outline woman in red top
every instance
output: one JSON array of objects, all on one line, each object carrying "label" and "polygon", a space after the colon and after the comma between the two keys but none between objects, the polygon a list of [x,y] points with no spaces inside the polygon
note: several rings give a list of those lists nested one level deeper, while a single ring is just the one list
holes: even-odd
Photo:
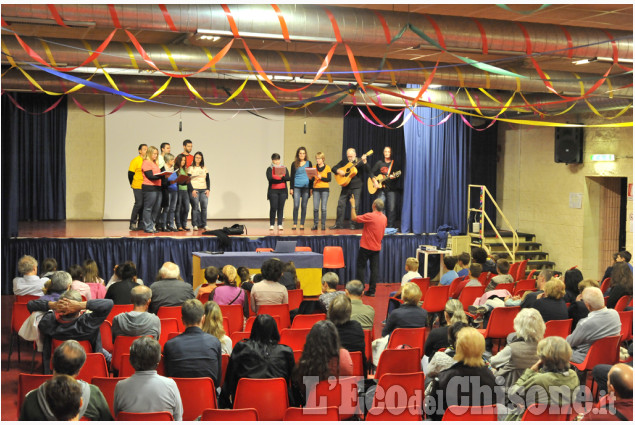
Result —
[{"label": "woman in red top", "polygon": [[158,149],[151,145],[147,150],[142,166],[143,180],[142,188],[143,198],[143,221],[145,233],[158,233],[154,226],[161,207],[162,193],[161,176],[155,176],[161,172],[157,162],[158,154]]},{"label": "woman in red top", "polygon": [[270,226],[269,230],[274,230],[274,225],[277,212],[278,229],[283,231],[283,215],[284,205],[288,197],[287,186],[287,181],[290,181],[290,177],[288,169],[284,167],[285,175],[275,175],[274,167],[280,167],[280,156],[277,152],[271,155],[272,164],[266,169],[266,174],[268,182],[268,187],[267,198],[270,203]]}]

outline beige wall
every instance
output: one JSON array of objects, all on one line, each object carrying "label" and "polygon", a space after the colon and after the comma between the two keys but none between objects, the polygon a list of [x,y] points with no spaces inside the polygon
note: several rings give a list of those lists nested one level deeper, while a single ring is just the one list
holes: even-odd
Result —
[{"label": "beige wall", "polygon": [[[501,150],[497,176],[497,201],[510,222],[518,231],[535,234],[538,242],[543,243],[543,250],[549,253],[550,260],[556,262],[556,269],[563,271],[575,265],[579,267],[585,277],[599,279],[603,274],[598,265],[598,251],[600,234],[597,198],[599,193],[598,182],[589,177],[601,176],[610,177],[627,177],[629,183],[633,183],[633,127],[619,128],[584,128],[584,164],[568,165],[554,162],[554,128],[546,127],[517,126],[513,129],[503,123],[499,128],[499,143]],[[628,217],[633,213],[632,200],[627,202],[626,247],[633,247],[632,229]],[[590,162],[590,155],[596,153],[614,153],[617,161],[610,163]],[[582,209],[570,208],[569,197],[571,193],[582,193]],[[577,121],[586,124],[603,124],[608,122],[593,115],[580,116]],[[617,122],[632,122],[632,114],[618,118]]]},{"label": "beige wall", "polygon": [[[285,115],[285,138],[284,165],[290,169],[298,147],[303,146],[307,149],[308,158],[315,166],[315,154],[320,151],[324,153],[326,164],[332,167],[342,159],[342,146],[343,130],[342,107],[338,106],[323,112],[317,112],[325,106],[320,105],[310,108],[305,119],[301,111],[287,111]],[[327,219],[335,219],[336,215],[337,200],[341,189],[333,179],[330,184],[330,193],[327,205]],[[309,198],[305,226],[310,228],[313,220],[313,198]],[[284,214],[285,220],[291,220],[293,216],[293,204],[291,196],[285,205],[285,210]],[[304,124],[306,120],[306,134],[304,134]],[[300,211],[298,217],[298,224],[300,220]],[[312,117],[311,112],[317,114]]]},{"label": "beige wall", "polygon": [[[68,101],[68,110],[66,145],[66,171],[67,175],[66,190],[67,197],[66,214],[68,220],[101,220],[103,216],[104,204],[105,182],[105,122],[104,118],[93,116],[79,109],[74,102]],[[87,95],[75,95],[80,104],[93,114],[104,115],[104,100],[103,96]]]}]

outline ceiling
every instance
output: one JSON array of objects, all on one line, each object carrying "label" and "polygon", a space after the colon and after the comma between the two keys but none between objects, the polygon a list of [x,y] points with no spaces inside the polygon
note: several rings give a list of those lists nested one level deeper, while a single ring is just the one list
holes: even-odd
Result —
[{"label": "ceiling", "polygon": [[[344,44],[348,45],[364,84],[372,83],[386,91],[399,92],[393,85],[421,84],[435,71],[431,83],[448,87],[485,88],[498,102],[481,94],[480,106],[495,109],[515,91],[521,91],[540,112],[553,112],[568,107],[561,96],[580,97],[580,81],[587,92],[608,70],[609,78],[588,96],[599,110],[622,109],[632,101],[632,58],[633,4],[600,4],[550,5],[539,11],[540,5],[511,4],[508,11],[496,5],[362,4],[324,5],[332,14],[333,22],[322,6],[305,4],[295,5],[279,4],[281,21],[268,3],[251,5],[228,5],[239,33],[266,73],[283,91],[263,83],[280,103],[299,101],[324,93],[331,93],[358,82],[351,71],[351,59]],[[158,5],[115,5],[112,10],[106,5],[3,5],[3,72],[10,67],[9,56],[47,90],[65,91],[74,84],[31,66],[36,62],[11,34],[16,33],[45,61],[61,67],[76,67],[112,33],[116,19],[136,38],[160,71],[155,70],[145,62],[123,30],[118,30],[98,61],[109,73],[121,91],[145,97],[155,92],[168,78],[161,72],[195,73],[233,39],[228,18],[220,5],[165,5],[162,11]],[[246,52],[241,40],[234,40],[231,50],[211,69],[192,76],[191,84],[207,102],[219,103],[240,86],[249,73],[242,56]],[[240,96],[227,104],[273,104],[252,73]],[[2,89],[8,91],[30,91],[33,87],[19,70],[13,68],[2,77]],[[191,99],[190,88],[178,81],[171,83],[159,97],[176,103]],[[316,84],[298,91],[312,81],[335,40],[338,29],[344,42],[338,45],[329,66]],[[521,80],[470,66],[456,55],[527,77]],[[443,90],[429,90],[427,99],[436,104],[451,105],[454,100]],[[68,73],[88,79],[94,71],[94,62]],[[426,40],[409,29],[397,40],[397,33],[408,23],[424,32]],[[455,93],[458,106],[474,109],[464,93]],[[380,98],[383,104],[404,105],[401,98],[384,95]],[[282,40],[282,21],[287,26],[291,42]],[[544,72],[555,89],[550,91],[539,73]],[[92,81],[111,86],[99,72]],[[355,100],[370,102],[358,89]],[[77,93],[101,93],[97,90],[84,88]],[[514,99],[512,107],[526,103],[521,99]],[[590,63],[576,65],[572,62],[585,59]],[[388,59],[379,73],[381,57]],[[385,29],[394,40],[389,46]],[[446,45],[446,50],[440,49],[436,43]],[[352,103],[352,95],[342,101]],[[488,52],[482,51],[486,40]]]}]

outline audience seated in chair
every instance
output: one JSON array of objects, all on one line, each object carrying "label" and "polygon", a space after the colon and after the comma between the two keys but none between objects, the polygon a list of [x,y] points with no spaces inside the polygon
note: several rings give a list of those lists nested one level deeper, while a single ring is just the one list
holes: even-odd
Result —
[{"label": "audience seated in chair", "polygon": [[205,332],[217,338],[221,344],[221,353],[231,355],[232,349],[232,341],[223,327],[223,319],[222,312],[218,304],[213,301],[209,301],[204,305],[205,313],[205,318],[202,327],[203,332]]},{"label": "audience seated in chair", "polygon": [[131,304],[131,290],[140,284],[137,281],[137,269],[133,262],[129,261],[116,266],[115,270],[115,274],[119,280],[117,282],[113,282],[107,289],[105,298],[113,300],[114,304],[120,305],[121,304]]},{"label": "audience seated in chair", "polygon": [[48,274],[48,281],[44,285],[43,291],[44,295],[39,299],[49,301],[57,301],[63,292],[71,289],[72,279],[71,275],[64,271],[56,271]]},{"label": "audience seated in chair", "polygon": [[31,256],[25,255],[19,259],[17,267],[18,271],[22,276],[13,279],[13,291],[14,295],[33,295],[40,296],[44,295],[43,290],[44,285],[49,279],[48,277],[44,278],[40,278],[38,275],[38,265],[37,260]]},{"label": "audience seated in chair", "polygon": [[288,291],[291,290],[299,289],[299,282],[297,278],[297,274],[295,266],[292,260],[288,262],[283,263],[282,274],[279,280],[279,283],[286,287]]},{"label": "audience seated in chair", "polygon": [[130,362],[135,370],[135,374],[116,384],[114,396],[114,411],[115,415],[122,411],[135,413],[167,411],[171,413],[175,421],[182,421],[183,409],[180,392],[174,380],[158,375],[156,370],[161,358],[161,348],[159,342],[150,337],[141,337],[134,341],[130,349]]},{"label": "audience seated in chair", "polygon": [[497,284],[506,283],[513,283],[515,279],[511,274],[508,274],[510,267],[509,262],[505,259],[499,259],[496,263],[496,269],[498,274],[491,279],[485,290],[487,292],[496,289]]},{"label": "audience seated in chair", "polygon": [[84,282],[83,268],[78,264],[74,264],[69,267],[68,272],[71,276],[72,279],[71,288],[69,288],[79,292],[81,296],[88,300],[92,299],[91,289],[89,285]]},{"label": "audience seated in chair", "polygon": [[159,280],[151,284],[153,295],[149,308],[149,312],[156,314],[161,306],[181,306],[187,300],[194,298],[193,288],[191,284],[183,281],[180,276],[180,270],[179,266],[171,262],[165,262],[158,272]]},{"label": "audience seated in chair", "polygon": [[345,291],[338,291],[337,287],[339,283],[339,278],[337,274],[333,272],[326,272],[322,277],[322,292],[319,297],[319,301],[323,304],[325,308],[327,313],[328,313],[329,306],[332,300],[339,295],[345,294]]},{"label": "audience seated in chair", "polygon": [[545,284],[543,294],[538,296],[533,306],[541,315],[544,322],[552,320],[564,320],[568,319],[568,312],[566,304],[564,300],[565,290],[565,284],[559,278],[553,278]]},{"label": "audience seated in chair", "polygon": [[537,299],[544,291],[544,287],[546,283],[553,278],[553,271],[549,269],[542,269],[538,275],[536,282],[537,291],[525,292],[522,297],[520,296],[514,296],[504,302],[506,306],[515,306],[519,305],[523,308],[533,308],[534,304]]},{"label": "audience seated in chair", "polygon": [[269,259],[264,262],[261,269],[263,280],[254,284],[250,295],[251,299],[251,307],[253,311],[257,313],[259,305],[272,304],[288,304],[288,289],[278,282],[282,274],[282,269],[283,265],[281,261],[277,259]]},{"label": "audience seated in chair", "polygon": [[462,303],[457,300],[451,299],[446,302],[444,313],[444,317],[446,325],[431,329],[426,339],[424,347],[424,353],[428,358],[428,360],[432,359],[435,353],[441,349],[449,347],[448,333],[448,329],[455,323],[459,322],[468,323],[467,317],[465,314]]},{"label": "audience seated in chair", "polygon": [[618,262],[613,267],[611,274],[611,278],[609,290],[609,297],[605,304],[609,308],[614,308],[618,301],[623,296],[628,296],[632,297],[633,293],[633,274],[629,264],[625,262]]},{"label": "audience seated in chair", "polygon": [[363,330],[369,330],[373,328],[375,313],[375,309],[371,306],[367,305],[362,302],[362,296],[364,288],[364,284],[358,280],[351,280],[346,285],[345,293],[351,301],[351,320],[359,322]]},{"label": "audience seated in chair", "polygon": [[238,273],[235,267],[231,265],[225,265],[219,277],[220,281],[215,288],[210,294],[209,300],[214,301],[219,305],[240,305],[243,309],[243,315],[248,318],[249,314],[249,305],[245,290],[237,286]]},{"label": "audience seated in chair", "polygon": [[633,367],[625,364],[616,364],[609,369],[608,376],[608,380],[607,384],[609,393],[607,401],[611,403],[610,405],[600,404],[599,409],[593,409],[583,417],[583,421],[633,421]]},{"label": "audience seated in chair", "polygon": [[600,282],[603,282],[607,278],[611,276],[613,266],[620,262],[624,262],[628,265],[632,273],[633,267],[630,263],[632,256],[629,251],[620,251],[620,252],[613,254],[614,265],[608,266]]},{"label": "audience seated in chair", "polygon": [[357,351],[362,353],[364,364],[366,364],[365,351],[365,341],[364,332],[359,322],[351,320],[352,307],[351,300],[345,294],[341,294],[332,300],[329,308],[328,319],[334,324],[337,329],[341,346],[351,352]]},{"label": "audience seated in chair", "polygon": [[152,336],[158,341],[161,334],[161,323],[159,318],[154,314],[148,312],[149,306],[152,300],[153,292],[151,288],[143,285],[132,286],[129,298],[133,306],[133,310],[129,312],[121,313],[114,317],[112,323],[112,331],[113,343],[117,336],[121,335],[132,336],[144,336],[148,335]]},{"label": "audience seated in chair", "polygon": [[166,376],[175,377],[210,377],[218,388],[220,387],[221,377],[221,343],[217,337],[203,331],[202,327],[205,320],[205,311],[201,302],[196,299],[191,299],[184,302],[181,309],[182,313],[182,321],[186,328],[184,332],[166,342],[164,346],[164,356],[166,371]]},{"label": "audience seated in chair", "polygon": [[[202,300],[206,294],[210,294],[216,287],[219,282],[220,271],[217,267],[213,266],[209,266],[205,268],[204,275],[206,283],[200,285],[196,288],[194,292],[197,299]],[[209,297],[209,295],[206,296]]]},{"label": "audience seated in chair", "polygon": [[433,381],[438,375],[442,371],[447,369],[457,362],[454,358],[456,352],[455,348],[456,344],[456,336],[461,329],[469,326],[469,323],[458,321],[446,327],[448,344],[444,351],[438,351],[434,353],[427,365],[423,370],[425,375],[426,389],[426,395],[432,395],[428,392],[431,391],[433,386],[431,385]]},{"label": "audience seated in chair", "polygon": [[464,280],[459,283],[454,290],[454,292],[449,294],[449,298],[458,299],[463,288],[468,287],[481,287],[482,285],[478,279],[483,270],[482,269],[482,265],[478,263],[472,263],[469,268],[470,280]]},{"label": "audience seated in chair", "polygon": [[[417,258],[413,257],[407,257],[405,264],[405,268],[406,272],[403,276],[401,282],[401,286],[399,291],[394,291],[389,294],[389,297],[394,297],[401,300],[401,291],[406,283],[416,278],[422,278],[418,271],[419,267],[419,262]],[[388,303],[388,307],[386,317],[396,308],[398,307],[394,300],[389,299]]]},{"label": "audience seated in chair", "polygon": [[572,319],[572,323],[571,330],[572,332],[576,327],[578,322],[588,316],[589,312],[582,298],[582,292],[588,287],[593,287],[600,288],[599,283],[591,279],[586,279],[578,283],[578,291],[579,293],[576,297],[575,301],[571,303],[568,309],[568,317]]},{"label": "audience seated in chair", "polygon": [[489,258],[486,250],[482,248],[478,247],[474,247],[472,250],[472,264],[476,263],[482,265],[482,272],[487,272],[496,273],[496,262]]},{"label": "audience seated in chair", "polygon": [[240,287],[245,291],[251,291],[254,283],[251,278],[248,267],[241,266],[237,268],[237,272],[240,278]]},{"label": "audience seated in chair", "polygon": [[462,252],[462,253],[458,255],[457,260],[458,258],[458,264],[459,270],[456,274],[460,277],[464,277],[469,275],[469,267],[471,259],[470,254],[466,252]]},{"label": "audience seated in chair", "polygon": [[[76,379],[86,359],[86,354],[83,348],[77,341],[67,340],[57,347],[53,355],[53,378],[67,375]],[[99,388],[81,380],[77,380],[80,395],[83,401],[78,411],[78,417],[96,421],[109,421],[113,420],[108,404]],[[49,403],[50,398],[46,394],[46,383],[38,388],[29,392],[26,396],[19,412],[19,421],[67,420],[59,417],[51,417],[54,411]],[[61,394],[52,393],[56,401]]]},{"label": "audience seated in chair", "polygon": [[407,282],[402,289],[402,299],[404,303],[397,309],[391,312],[386,321],[386,325],[382,331],[382,336],[390,335],[395,328],[411,328],[426,327],[427,311],[417,306],[422,296],[421,290],[418,285],[412,282]]},{"label": "audience seated in chair", "polygon": [[565,291],[566,291],[564,298],[565,303],[574,303],[580,293],[578,285],[583,279],[582,273],[578,268],[574,268],[567,270],[564,274]]},{"label": "audience seated in chair", "polygon": [[452,282],[455,279],[460,276],[454,271],[454,269],[459,258],[455,256],[448,256],[443,256],[443,275],[441,276],[439,284],[445,286],[449,286]]}]

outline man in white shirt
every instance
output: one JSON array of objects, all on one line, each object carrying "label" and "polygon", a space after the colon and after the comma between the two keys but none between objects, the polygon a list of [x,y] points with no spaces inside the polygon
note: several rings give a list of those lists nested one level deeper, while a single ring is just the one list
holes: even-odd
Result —
[{"label": "man in white shirt", "polygon": [[18,262],[18,272],[24,277],[16,277],[13,281],[13,289],[14,295],[31,295],[42,296],[44,295],[43,290],[44,283],[50,279],[48,277],[40,278],[37,273],[38,269],[38,263],[36,259],[28,255],[24,255]]},{"label": "man in white shirt", "polygon": [[160,153],[158,157],[157,164],[158,162],[158,167],[161,168],[165,165],[165,157],[164,159],[165,154],[166,154],[170,153],[171,147],[169,143],[165,142],[160,145]]}]

